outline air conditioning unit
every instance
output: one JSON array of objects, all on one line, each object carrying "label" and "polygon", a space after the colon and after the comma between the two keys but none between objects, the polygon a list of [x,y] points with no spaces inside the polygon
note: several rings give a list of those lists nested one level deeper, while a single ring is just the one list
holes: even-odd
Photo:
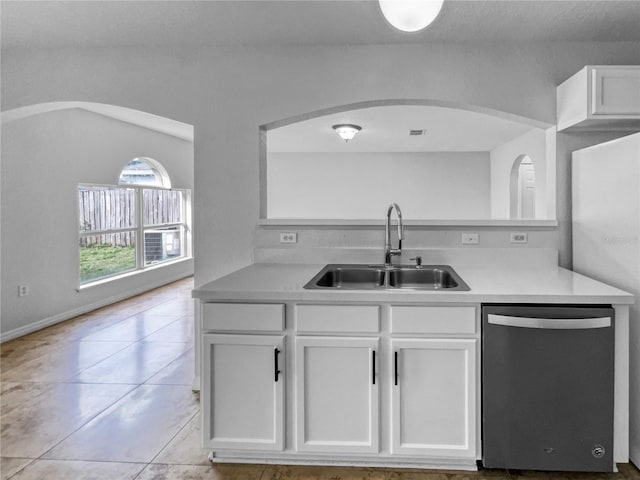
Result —
[{"label": "air conditioning unit", "polygon": [[145,233],[145,263],[153,263],[162,261],[179,256],[181,251],[180,240],[180,230],[147,230]]}]

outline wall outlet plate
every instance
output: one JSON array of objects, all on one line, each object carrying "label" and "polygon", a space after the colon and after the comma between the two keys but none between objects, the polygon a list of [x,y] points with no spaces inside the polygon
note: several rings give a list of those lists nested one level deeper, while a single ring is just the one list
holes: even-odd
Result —
[{"label": "wall outlet plate", "polygon": [[280,235],[280,243],[297,243],[297,233],[295,232],[281,232]]},{"label": "wall outlet plate", "polygon": [[528,234],[524,232],[512,232],[514,233],[510,233],[510,242],[513,243],[527,243],[528,241]]},{"label": "wall outlet plate", "polygon": [[29,295],[29,286],[27,285],[19,285],[18,288],[18,295],[19,297],[23,297]]},{"label": "wall outlet plate", "polygon": [[461,243],[464,244],[478,244],[479,242],[479,234],[475,233],[463,233],[461,236]]}]

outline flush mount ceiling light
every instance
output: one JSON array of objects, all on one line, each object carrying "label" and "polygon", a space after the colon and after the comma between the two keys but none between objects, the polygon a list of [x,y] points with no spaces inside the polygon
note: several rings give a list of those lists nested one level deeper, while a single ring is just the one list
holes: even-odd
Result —
[{"label": "flush mount ceiling light", "polygon": [[435,20],[439,13],[443,5],[443,0],[379,0],[381,10],[385,18],[391,25],[400,30],[406,32],[416,32],[425,28]]},{"label": "flush mount ceiling light", "polygon": [[336,132],[339,136],[347,142],[353,138],[362,128],[360,126],[352,124],[340,124],[336,125],[331,126]]}]

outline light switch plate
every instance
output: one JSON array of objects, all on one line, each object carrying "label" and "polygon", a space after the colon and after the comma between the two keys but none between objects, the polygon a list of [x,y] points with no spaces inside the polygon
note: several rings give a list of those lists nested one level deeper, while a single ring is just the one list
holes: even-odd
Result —
[{"label": "light switch plate", "polygon": [[281,232],[280,235],[280,243],[297,243],[297,233],[295,232]]},{"label": "light switch plate", "polygon": [[479,242],[479,234],[475,233],[463,233],[461,236],[461,243],[464,244],[478,244]]}]

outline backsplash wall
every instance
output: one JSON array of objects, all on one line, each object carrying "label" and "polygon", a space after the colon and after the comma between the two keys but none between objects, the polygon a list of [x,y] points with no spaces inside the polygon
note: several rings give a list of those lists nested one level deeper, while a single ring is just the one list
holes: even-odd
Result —
[{"label": "backsplash wall", "polygon": [[[403,242],[403,250],[414,255],[419,251],[425,255],[425,263],[429,263],[428,256],[429,250],[454,249],[458,248],[470,250],[477,249],[549,249],[558,250],[556,227],[489,227],[485,226],[459,227],[405,226],[405,238]],[[282,256],[299,250],[312,252],[321,249],[360,249],[379,250],[380,261],[382,261],[385,241],[385,226],[328,226],[324,227],[312,226],[263,226],[257,226],[254,232],[254,251],[267,250],[279,252]],[[476,245],[462,245],[461,240],[462,233],[478,233],[480,242]],[[280,244],[280,235],[283,231],[297,233],[297,244]],[[510,234],[515,232],[526,232],[529,240],[526,244],[510,243]],[[392,245],[396,245],[397,234],[394,217],[392,232]],[[409,262],[408,258],[403,257],[400,261]]]}]

